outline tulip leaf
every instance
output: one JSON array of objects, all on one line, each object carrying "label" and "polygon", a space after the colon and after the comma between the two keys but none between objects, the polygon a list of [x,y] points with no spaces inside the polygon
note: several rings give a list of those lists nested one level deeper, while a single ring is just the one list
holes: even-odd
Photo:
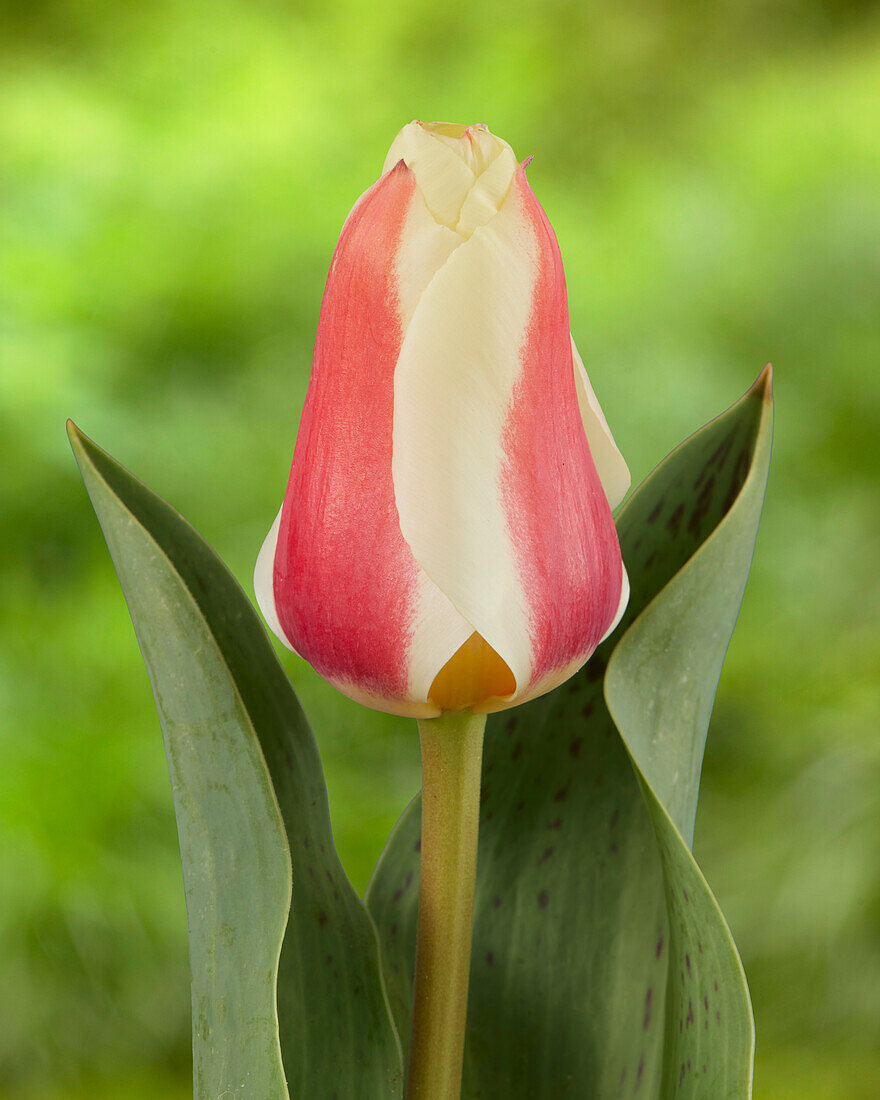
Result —
[{"label": "tulip leaf", "polygon": [[[687,1096],[742,1100],[750,1094],[753,1035],[750,1003],[739,959],[725,922],[689,850],[706,728],[726,646],[739,608],[760,514],[770,446],[769,376],[766,372],[740,402],[682,444],[643,483],[619,516],[618,530],[632,585],[630,605],[620,627],[576,677],[546,697],[490,718],[487,723],[463,1100],[648,1097],[657,1100]],[[389,998],[402,1038],[408,1035],[418,888],[420,806],[417,798],[397,823],[366,896],[380,933]]]},{"label": "tulip leaf", "polygon": [[[745,589],[766,486],[772,437],[772,404],[769,370],[747,398],[759,414],[757,437],[727,431],[695,479],[682,447],[670,457],[665,468],[666,495],[647,513],[648,499],[635,499],[620,521],[621,540],[635,539],[653,515],[653,524],[703,526],[700,501],[707,510],[726,461],[734,466],[728,508],[707,539],[638,616],[613,650],[605,680],[606,703],[632,758],[661,853],[669,922],[670,979],[668,984],[661,1096],[739,1098],[751,1095],[754,1029],[745,975],[726,923],[691,853],[703,753],[716,688]],[[693,509],[672,524],[674,510],[689,484],[698,497]],[[722,419],[707,436],[719,437]]]},{"label": "tulip leaf", "polygon": [[375,927],[343,873],[332,844],[326,790],[314,740],[295,695],[250,604],[228,571],[185,520],[71,425],[73,449],[119,576],[150,678],[163,731],[179,833],[189,925],[193,1022],[194,1093],[197,1100],[229,1096],[260,1100],[400,1097],[402,1087],[400,1047],[387,1007],[379,965]]}]

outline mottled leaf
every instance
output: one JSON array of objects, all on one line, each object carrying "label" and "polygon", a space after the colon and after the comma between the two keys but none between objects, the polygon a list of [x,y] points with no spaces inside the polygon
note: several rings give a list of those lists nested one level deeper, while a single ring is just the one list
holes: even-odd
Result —
[{"label": "mottled leaf", "polygon": [[314,741],[297,699],[247,598],[211,550],[181,516],[71,426],[73,449],[114,560],[151,681],[165,740],[181,848],[190,936],[195,1096],[200,1100],[229,1096],[256,1100],[400,1097],[402,1084],[399,1044],[385,1003],[373,923],[345,877],[333,848],[324,780]]},{"label": "mottled leaf", "polygon": [[[696,601],[682,613],[707,631],[706,682],[696,698],[688,729],[669,736],[682,773],[698,781],[702,747],[696,715],[708,715],[720,665],[718,638],[726,645],[745,582],[741,549],[753,543],[758,512],[739,503],[764,483],[769,436],[763,378],[737,405],[685,442],[641,486],[620,516],[618,527],[633,590],[625,621],[576,678],[548,696],[489,720],[486,737],[472,965],[463,1092],[464,1099],[655,1097],[676,1096],[682,1052],[688,1081],[697,1081],[708,1061],[708,1045],[682,1046],[677,1036],[710,1035],[715,1058],[733,1060],[733,1083],[698,1093],[706,1097],[746,1097],[748,1087],[739,1067],[751,1064],[751,1016],[736,952],[720,913],[675,826],[663,827],[664,808],[635,770],[603,699],[603,681],[611,654],[640,623],[640,618],[717,530],[719,550],[713,569],[739,571],[721,620],[712,623]],[[418,893],[419,803],[417,798],[397,824],[371,884],[367,900],[380,932],[389,997],[402,1037],[408,1034]],[[676,821],[693,820],[690,800],[676,784],[669,792]],[[728,561],[720,524],[725,515],[742,536]],[[674,763],[655,752],[649,772],[676,773]],[[723,1026],[718,1026],[723,1004],[714,991],[715,980],[726,983]],[[628,700],[637,709],[651,699]]]},{"label": "mottled leaf", "polygon": [[[662,1097],[735,1099],[750,1096],[753,1058],[753,1023],[746,981],[735,946],[713,896],[690,853],[706,735],[721,668],[743,596],[762,507],[769,466],[772,432],[772,403],[769,371],[742,403],[756,412],[757,433],[724,431],[731,414],[706,428],[705,439],[717,439],[717,446],[695,478],[682,448],[669,458],[664,471],[667,488],[653,514],[636,507],[626,510],[626,532],[634,532],[654,514],[654,523],[669,524],[689,485],[697,501],[676,523],[699,530],[713,511],[709,502],[719,482],[727,507],[708,537],[637,618],[614,649],[604,683],[608,707],[634,761],[661,853],[670,925],[670,979],[668,987]],[[728,462],[734,470],[731,478],[722,472]]]}]

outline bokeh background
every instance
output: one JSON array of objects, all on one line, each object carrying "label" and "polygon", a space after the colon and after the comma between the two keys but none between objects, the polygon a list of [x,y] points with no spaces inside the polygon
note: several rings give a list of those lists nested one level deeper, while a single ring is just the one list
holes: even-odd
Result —
[{"label": "bokeh background", "polygon": [[[103,0],[1,0],[0,26],[0,1097],[58,1100],[188,1096],[190,1067],[185,910],[162,741],[129,618],[63,432],[67,416],[190,517],[251,594],[252,561],[282,497],[307,380],[316,320],[331,251],[351,203],[377,175],[394,132],[413,117],[485,122],[534,160],[529,177],[556,227],[566,264],[574,332],[636,483],[682,438],[733,401],[772,358],[778,399],[776,448],[756,561],[711,727],[695,849],[733,927],[751,983],[758,1027],[757,1100],[860,1100],[880,1096],[880,639],[880,452],[880,9],[859,0],[753,0],[703,5],[625,0],[390,1],[170,0],[137,5]],[[338,696],[292,655],[284,653],[324,757],[338,849],[355,886],[362,891],[394,820],[419,785],[415,725],[368,712]]]}]

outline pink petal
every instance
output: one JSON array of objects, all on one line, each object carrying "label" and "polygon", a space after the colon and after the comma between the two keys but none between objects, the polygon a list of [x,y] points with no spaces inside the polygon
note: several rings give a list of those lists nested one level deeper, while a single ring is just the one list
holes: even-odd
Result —
[{"label": "pink petal", "polygon": [[391,476],[393,380],[402,337],[393,266],[414,188],[413,174],[401,162],[364,194],[348,218],[333,257],[320,315],[311,380],[300,426],[274,559],[274,600],[277,617],[292,648],[346,694],[400,713],[433,713],[431,706],[408,703],[408,652],[418,594],[419,570],[400,531]]},{"label": "pink petal", "polygon": [[508,415],[504,438],[505,461],[502,486],[510,530],[528,607],[533,651],[531,685],[546,690],[588,657],[617,617],[623,591],[623,570],[617,536],[610,509],[588,446],[576,394],[564,272],[555,235],[521,168],[515,183],[537,244],[536,274],[529,325],[522,357],[522,370]]}]

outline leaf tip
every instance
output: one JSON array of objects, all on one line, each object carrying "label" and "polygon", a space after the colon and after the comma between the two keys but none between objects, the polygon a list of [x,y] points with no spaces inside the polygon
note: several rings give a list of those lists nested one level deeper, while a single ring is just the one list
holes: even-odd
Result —
[{"label": "leaf tip", "polygon": [[95,468],[95,459],[104,453],[75,423],[72,419],[67,419],[66,424],[67,432],[76,463],[84,480],[88,483],[88,471]]},{"label": "leaf tip", "polygon": [[67,433],[77,462],[82,466],[81,459],[85,459],[93,465],[96,456],[102,455],[109,457],[96,445],[94,441],[81,430],[72,419],[68,418],[66,422]]},{"label": "leaf tip", "polygon": [[69,440],[77,462],[81,465],[80,461],[84,451],[84,446],[87,438],[71,418],[66,419],[66,428]]},{"label": "leaf tip", "polygon": [[81,448],[87,444],[92,442],[71,418],[66,419],[66,428],[69,439],[74,449]]},{"label": "leaf tip", "polygon": [[763,400],[768,403],[773,400],[773,365],[768,361],[751,388],[751,392],[762,396]]}]

